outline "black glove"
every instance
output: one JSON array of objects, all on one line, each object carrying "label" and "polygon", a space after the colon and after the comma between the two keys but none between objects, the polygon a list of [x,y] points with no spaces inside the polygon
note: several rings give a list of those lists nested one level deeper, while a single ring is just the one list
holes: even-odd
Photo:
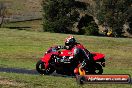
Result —
[{"label": "black glove", "polygon": [[81,66],[79,68],[81,69],[86,66],[86,62],[84,60],[81,64]]}]

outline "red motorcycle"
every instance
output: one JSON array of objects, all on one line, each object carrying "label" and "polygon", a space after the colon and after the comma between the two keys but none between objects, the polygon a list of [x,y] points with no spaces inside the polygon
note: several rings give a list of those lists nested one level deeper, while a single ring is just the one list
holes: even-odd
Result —
[{"label": "red motorcycle", "polygon": [[[40,74],[44,74],[47,75],[51,74],[55,71],[57,72],[55,73],[66,75],[75,75],[74,70],[76,68],[80,65],[81,59],[75,60],[75,58],[71,58],[70,60],[70,55],[71,57],[70,52],[72,51],[68,50],[64,50],[66,49],[59,51],[57,51],[55,47],[50,47],[52,48],[49,48],[42,58],[40,58],[42,59],[38,61],[36,65],[36,69]],[[104,54],[92,52],[90,55],[91,60],[92,58],[91,62],[92,63],[90,63],[83,68],[87,75],[88,74],[102,74],[103,72],[103,68],[101,67],[105,67],[105,58],[104,60],[105,55]]]}]

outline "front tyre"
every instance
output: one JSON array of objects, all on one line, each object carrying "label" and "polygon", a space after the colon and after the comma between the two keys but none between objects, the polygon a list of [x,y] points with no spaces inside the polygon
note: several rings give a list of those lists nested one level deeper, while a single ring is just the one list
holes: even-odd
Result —
[{"label": "front tyre", "polygon": [[36,69],[38,73],[47,75],[51,74],[55,71],[53,67],[51,66],[49,66],[46,70],[45,67],[45,63],[40,60],[39,60],[36,65]]}]

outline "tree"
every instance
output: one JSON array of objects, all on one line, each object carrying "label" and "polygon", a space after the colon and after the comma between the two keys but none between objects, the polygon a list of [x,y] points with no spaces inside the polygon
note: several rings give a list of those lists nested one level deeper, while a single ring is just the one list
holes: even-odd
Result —
[{"label": "tree", "polygon": [[100,24],[104,23],[105,21],[109,26],[110,27],[111,27],[114,34],[114,35],[121,36],[122,36],[123,32],[123,26],[128,18],[127,18],[129,15],[127,12],[129,8],[130,7],[131,7],[132,0],[102,0],[102,4],[100,5],[100,9],[97,14],[97,19],[99,20]]},{"label": "tree", "polygon": [[75,4],[75,0],[45,0],[43,4],[43,12],[44,10],[43,14],[44,12],[43,19],[43,27],[44,31],[56,32],[63,33],[72,33],[72,30],[71,29],[74,23],[77,21],[79,17],[79,13],[75,7],[74,2]]},{"label": "tree", "polygon": [[5,16],[6,12],[6,4],[5,6],[4,2],[0,2],[0,28],[1,28],[4,21]]},{"label": "tree", "polygon": [[131,35],[132,33],[132,18],[131,16],[128,20],[129,24],[129,29],[127,30]]},{"label": "tree", "polygon": [[113,35],[122,36],[123,32],[124,32],[123,27],[123,26],[128,19],[130,19],[131,15],[131,11],[128,12],[129,8],[130,10],[132,6],[132,0],[90,0],[87,6],[88,10],[87,8],[87,13],[91,15],[98,20],[98,25],[103,25],[104,23],[108,24],[108,27],[113,30],[111,31],[115,34]]},{"label": "tree", "polygon": [[83,15],[79,21],[77,26],[79,30],[78,33],[79,34],[92,35],[98,35],[98,31],[99,31],[98,27],[93,18],[93,17],[86,14],[84,17]]}]

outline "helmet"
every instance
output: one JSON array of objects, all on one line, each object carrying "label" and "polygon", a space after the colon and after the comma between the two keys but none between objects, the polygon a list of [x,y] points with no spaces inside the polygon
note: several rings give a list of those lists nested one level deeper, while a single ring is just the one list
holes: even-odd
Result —
[{"label": "helmet", "polygon": [[72,36],[68,36],[70,37],[66,38],[65,42],[65,46],[69,46],[69,48],[72,48],[76,43],[76,41],[74,37]]}]

